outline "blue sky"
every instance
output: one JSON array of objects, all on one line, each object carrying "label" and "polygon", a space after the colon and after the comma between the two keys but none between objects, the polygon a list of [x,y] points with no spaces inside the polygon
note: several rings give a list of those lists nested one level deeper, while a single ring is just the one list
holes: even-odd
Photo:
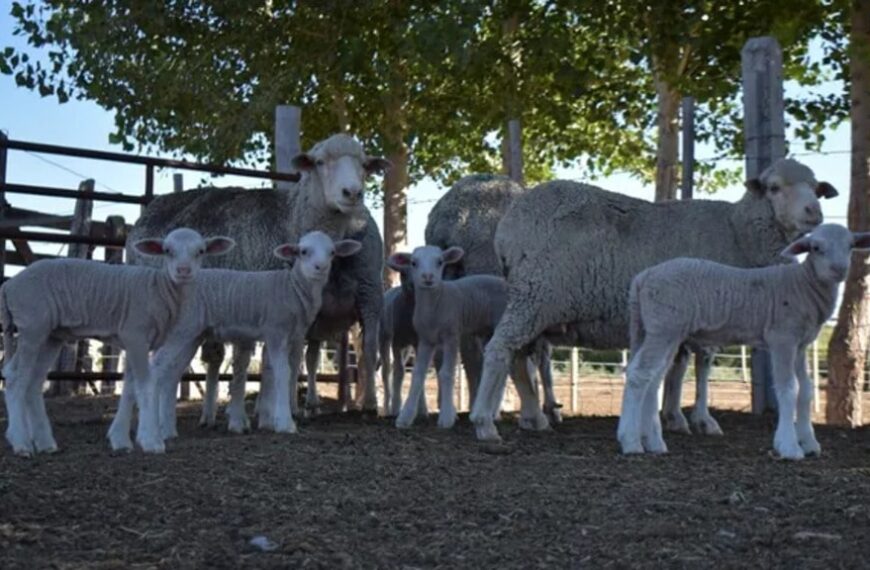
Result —
[{"label": "blue sky", "polygon": [[[121,149],[108,143],[108,136],[113,130],[113,115],[92,102],[72,101],[62,105],[54,98],[42,98],[36,93],[16,86],[13,77],[0,75],[0,127],[10,138],[36,142],[117,151]],[[7,178],[8,182],[75,188],[83,178],[95,178],[98,190],[140,194],[144,188],[144,167],[47,155],[41,157],[17,151],[10,151]],[[815,171],[819,179],[832,183],[840,192],[840,197],[824,202],[823,207],[828,221],[845,223],[850,165],[848,154],[838,154],[850,148],[848,123],[829,133],[824,150],[836,154],[797,157]],[[409,190],[409,247],[422,244],[427,212],[446,189],[427,179]],[[647,199],[652,197],[653,189],[626,175],[617,175],[590,181],[580,169],[559,169],[557,174],[561,178],[592,182],[607,189]],[[14,206],[61,214],[72,214],[73,201],[68,199],[33,197],[11,194],[6,197]],[[0,0],[0,47],[8,45],[22,46],[20,39],[11,35],[13,23],[9,14],[10,0]],[[138,206],[120,205],[96,202],[93,219],[104,219],[108,215],[121,214],[131,223],[138,216]],[[156,176],[156,192],[162,193],[171,191],[173,170],[158,170]],[[260,185],[259,181],[222,176],[215,183],[219,185],[238,184],[248,186]],[[714,199],[735,200],[742,194],[742,187],[736,186],[717,193]],[[195,186],[202,178],[199,173],[185,172],[186,187]],[[698,159],[714,155],[712,149],[701,147],[695,152]],[[37,251],[56,252],[61,246],[36,246]],[[799,87],[787,84],[786,91],[795,94]],[[826,89],[842,89],[842,85],[830,84]],[[376,210],[372,212],[380,224],[381,212]],[[794,151],[799,152],[800,146],[795,144]]]}]

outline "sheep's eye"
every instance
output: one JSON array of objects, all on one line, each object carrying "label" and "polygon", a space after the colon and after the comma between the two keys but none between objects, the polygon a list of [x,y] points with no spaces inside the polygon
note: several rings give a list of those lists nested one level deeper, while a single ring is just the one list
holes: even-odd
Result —
[{"label": "sheep's eye", "polygon": [[325,163],[326,162],[322,159],[317,159],[315,162],[317,166],[323,166]]},{"label": "sheep's eye", "polygon": [[417,267],[417,262],[416,260],[412,260],[411,262],[411,266],[413,267]]},{"label": "sheep's eye", "polygon": [[820,247],[816,244],[814,244],[811,246],[811,250],[814,252],[818,252],[820,251]]},{"label": "sheep's eye", "polygon": [[163,253],[168,255],[171,254],[171,251],[169,247],[164,247],[163,249]]},{"label": "sheep's eye", "polygon": [[198,253],[199,255],[203,255],[205,252],[205,248],[201,248]]},{"label": "sheep's eye", "polygon": [[300,253],[301,253],[302,256],[308,256],[309,252],[310,251],[306,248],[302,248]]},{"label": "sheep's eye", "polygon": [[439,267],[441,267],[443,264],[443,260],[438,260],[437,265]]},{"label": "sheep's eye", "polygon": [[335,251],[334,249],[330,251],[330,255],[332,258],[335,254]]},{"label": "sheep's eye", "polygon": [[769,189],[771,193],[777,193],[780,189],[780,187],[778,185],[774,184],[770,186]]}]

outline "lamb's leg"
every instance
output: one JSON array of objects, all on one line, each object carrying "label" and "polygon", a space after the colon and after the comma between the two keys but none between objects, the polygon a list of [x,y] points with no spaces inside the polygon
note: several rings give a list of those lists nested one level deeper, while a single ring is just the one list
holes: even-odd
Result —
[{"label": "lamb's leg", "polygon": [[425,383],[426,375],[432,360],[435,347],[420,340],[417,345],[415,364],[412,374],[412,379],[409,393],[399,415],[396,420],[396,426],[401,429],[405,429],[410,427],[417,416],[417,409],[419,405],[420,399],[425,389]]},{"label": "lamb's leg", "polygon": [[679,348],[672,364],[667,372],[664,382],[664,397],[663,414],[667,431],[687,434],[691,433],[688,422],[681,408],[683,380],[687,371],[689,352],[688,348],[684,345]]},{"label": "lamb's leg", "polygon": [[[291,375],[298,372],[298,367],[301,357],[294,360],[294,366],[290,362],[290,357],[287,350],[287,338],[273,338],[267,340],[269,360],[273,375],[274,387],[273,409],[274,425],[274,431],[278,433],[296,433],[297,429],[293,417],[291,408],[290,379]],[[301,347],[295,350],[300,351]]]},{"label": "lamb's leg", "polygon": [[653,369],[654,376],[647,386],[642,405],[642,412],[641,440],[644,450],[650,453],[667,453],[667,447],[663,439],[660,410],[660,394],[662,387],[663,377],[666,373],[669,362],[673,366],[674,355],[678,349],[678,341],[663,349],[663,354],[667,355],[662,367],[657,370]]},{"label": "lamb's leg", "polygon": [[258,428],[262,430],[274,430],[274,403],[275,395],[274,376],[269,355],[268,346],[264,345],[261,355],[261,380],[256,409],[258,418]]},{"label": "lamb's leg", "polygon": [[[390,346],[385,348],[382,354],[382,373],[386,380],[388,373],[391,384],[391,397],[387,405],[387,416],[392,417],[397,416],[400,411],[402,404],[402,388],[405,370],[405,364],[403,348],[393,341],[391,341]],[[392,353],[392,363],[390,359],[389,353]]]},{"label": "lamb's leg", "polygon": [[469,397],[469,402],[474,403],[481,376],[483,364],[483,345],[479,337],[475,336],[465,335],[460,338],[460,354],[466,377]]},{"label": "lamb's leg", "polygon": [[441,365],[438,371],[438,380],[440,388],[439,393],[439,410],[438,427],[442,429],[449,429],[454,426],[457,418],[457,411],[455,406],[454,397],[455,374],[456,364],[459,348],[458,338],[456,341],[449,341],[443,344],[443,353]]},{"label": "lamb's leg", "polygon": [[319,397],[317,393],[317,385],[316,380],[318,371],[320,356],[321,344],[319,341],[309,340],[306,349],[305,359],[306,365],[307,386],[306,397],[306,414],[314,416],[317,415],[320,404]]},{"label": "lamb's leg", "polygon": [[799,444],[806,455],[817,456],[821,454],[821,447],[816,438],[812,424],[812,416],[811,407],[813,399],[813,389],[812,382],[807,371],[806,358],[806,346],[801,346],[797,352],[794,364],[795,373],[799,383],[799,389],[797,407],[797,417],[796,430]]},{"label": "lamb's leg", "polygon": [[160,435],[160,423],[158,413],[157,390],[154,382],[155,378],[149,369],[148,350],[134,339],[123,343],[126,349],[128,372],[134,383],[137,403],[139,412],[136,440],[143,451],[150,453],[163,453],[165,448],[163,439]]},{"label": "lamb's leg", "polygon": [[549,429],[550,425],[547,416],[543,414],[533,378],[535,367],[528,357],[520,356],[515,359],[512,376],[521,401],[521,414],[519,425],[521,429],[541,431]]},{"label": "lamb's leg", "polygon": [[482,377],[470,416],[471,421],[476,425],[477,438],[481,440],[500,440],[493,418],[501,399],[508,373],[514,360],[514,353],[535,340],[542,330],[546,329],[546,323],[540,324],[540,312],[547,304],[542,300],[525,298],[520,301],[510,300],[502,317],[485,349]]},{"label": "lamb's leg", "polygon": [[653,419],[644,416],[644,411],[649,412],[646,405],[646,395],[650,392],[650,399],[654,401],[654,415],[658,417],[658,380],[672,362],[674,349],[669,348],[673,343],[648,334],[632,355],[627,368],[621,415],[618,426],[617,435],[623,454],[635,454],[644,452],[643,434],[652,432],[647,424]]},{"label": "lamb's leg", "polygon": [[112,451],[132,451],[133,445],[130,435],[132,422],[132,418],[135,402],[135,389],[132,378],[129,375],[125,366],[122,389],[122,393],[118,404],[118,408],[108,431],[107,436],[109,440]]},{"label": "lamb's leg", "polygon": [[391,417],[392,394],[391,363],[391,350],[390,343],[391,339],[387,339],[381,338],[378,349],[380,368],[380,372],[382,387],[384,395],[384,417]]},{"label": "lamb's leg", "polygon": [[17,349],[12,361],[3,368],[7,383],[5,396],[8,418],[6,437],[16,455],[30,457],[34,452],[32,425],[32,419],[27,400],[31,385],[37,383],[41,386],[44,381],[44,377],[37,377],[38,365],[42,352],[43,340],[24,339],[19,335]]},{"label": "lamb's leg", "polygon": [[774,384],[777,399],[778,419],[774,440],[774,447],[776,451],[782,458],[791,459],[800,459],[804,458],[804,452],[799,443],[795,427],[795,418],[797,394],[797,387],[794,374],[795,368],[796,346],[783,342],[776,345],[771,345],[770,350]]},{"label": "lamb's leg", "polygon": [[157,393],[158,415],[161,436],[164,441],[178,436],[176,413],[176,403],[179,384],[182,376],[194,357],[198,346],[196,339],[190,340],[169,340],[153,356],[150,369],[155,379]]},{"label": "lamb's leg", "polygon": [[561,406],[557,401],[555,395],[551,359],[552,347],[549,342],[542,340],[536,345],[536,354],[537,366],[541,379],[544,395],[544,405],[543,409],[551,424],[556,425],[562,423]]},{"label": "lamb's leg", "polygon": [[245,397],[248,369],[255,346],[253,342],[233,343],[233,360],[232,364],[233,374],[229,390],[230,399],[226,411],[228,418],[228,430],[233,433],[243,433],[250,430],[250,422],[245,409]]},{"label": "lamb's leg", "polygon": [[707,435],[724,435],[718,423],[711,415],[709,411],[709,381],[714,353],[711,349],[701,349],[696,354],[696,399],[694,408],[691,415],[691,423],[695,432]]},{"label": "lamb's leg", "polygon": [[202,343],[201,356],[201,360],[206,366],[206,373],[205,394],[203,400],[202,412],[199,425],[205,427],[213,427],[216,425],[217,403],[219,388],[219,379],[220,369],[225,357],[225,347],[223,343],[211,340]]},{"label": "lamb's leg", "polygon": [[43,350],[43,357],[36,365],[36,373],[34,377],[38,380],[29,384],[27,398],[32,437],[36,451],[44,453],[53,453],[57,451],[57,445],[53,436],[51,425],[46,411],[43,393],[43,383],[50,369],[54,366],[63,345],[60,341],[49,339],[45,344]]}]

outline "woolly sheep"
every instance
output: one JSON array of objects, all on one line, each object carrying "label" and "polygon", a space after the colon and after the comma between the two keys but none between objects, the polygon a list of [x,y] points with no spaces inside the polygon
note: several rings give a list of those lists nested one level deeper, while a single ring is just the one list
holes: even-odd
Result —
[{"label": "woolly sheep", "polygon": [[[386,170],[391,164],[386,159],[368,156],[359,142],[347,134],[336,134],[314,145],[311,150],[293,157],[293,165],[302,175],[300,182],[287,189],[204,188],[157,197],[146,209],[131,232],[129,243],[141,236],[185,225],[206,233],[219,233],[237,236],[239,245],[234,254],[207,266],[250,271],[276,270],[283,266],[283,262],[272,255],[274,244],[296,243],[302,235],[313,230],[321,230],[335,240],[363,231],[371,221],[363,200],[366,175]],[[205,401],[202,423],[213,424],[216,395],[216,380],[224,350],[208,341],[203,349],[211,389]],[[248,364],[253,346],[242,342],[233,348],[234,379],[230,389],[243,394]],[[230,402],[230,428],[240,432],[248,426],[244,408]],[[363,375],[365,409],[376,409],[377,405],[372,373]],[[366,347],[375,351],[377,343],[376,330],[369,330]]]},{"label": "woolly sheep", "polygon": [[825,224],[794,242],[782,252],[790,258],[808,252],[805,262],[754,269],[737,268],[706,260],[679,258],[662,263],[640,273],[632,282],[629,296],[632,356],[627,369],[627,380],[618,432],[623,453],[666,452],[658,411],[658,385],[679,346],[687,340],[703,346],[741,343],[770,349],[779,415],[773,448],[784,458],[801,459],[807,454],[818,455],[821,451],[811,424],[812,385],[806,367],[806,350],[835,308],[839,284],[847,275],[852,249],[870,248],[870,233],[853,233],[839,225]]},{"label": "woolly sheep", "polygon": [[[410,269],[414,289],[415,301],[413,325],[418,337],[415,362],[409,394],[396,421],[396,426],[402,429],[410,427],[417,415],[417,407],[423,392],[426,374],[437,348],[442,350],[442,363],[438,371],[439,391],[439,428],[450,429],[455,423],[457,415],[453,398],[454,375],[460,337],[464,335],[488,337],[501,317],[507,295],[504,279],[487,275],[474,275],[450,281],[443,280],[443,267],[461,259],[464,250],[455,246],[444,251],[434,246],[423,246],[415,249],[413,253],[395,253],[386,261],[390,267],[399,271]],[[518,391],[526,396],[523,400],[528,404],[531,400],[527,393],[534,392],[527,365],[520,365],[516,367],[515,381]],[[536,429],[538,418],[543,417],[540,410],[523,407],[521,425],[525,427],[530,421]]]},{"label": "woolly sheep", "polygon": [[298,243],[280,245],[273,251],[276,257],[294,263],[291,270],[249,272],[215,269],[202,270],[190,298],[162,347],[153,357],[152,372],[160,381],[160,417],[162,434],[167,438],[175,435],[175,395],[179,378],[194,355],[201,338],[206,332],[221,341],[263,341],[274,379],[261,406],[270,408],[269,423],[261,414],[259,428],[292,434],[296,429],[290,409],[290,375],[299,370],[305,334],[320,309],[323,288],[328,278],[333,258],[351,256],[360,249],[360,243],[353,240],[332,241],[324,232],[314,231],[303,236]]},{"label": "woolly sheep", "polygon": [[[501,268],[493,244],[497,226],[512,202],[525,191],[523,186],[506,176],[487,174],[473,174],[460,179],[438,201],[429,213],[425,234],[426,244],[436,246],[444,250],[452,246],[460,247],[466,252],[461,260],[445,268],[445,278],[452,279],[468,275],[485,274],[502,276]],[[561,423],[560,407],[555,398],[550,360],[551,346],[543,339],[533,348],[532,357],[537,361],[545,396],[544,411],[553,423]],[[461,341],[460,352],[469,383],[470,401],[474,401],[481,372],[483,351],[478,338],[466,338]]]},{"label": "woolly sheep", "polygon": [[[154,379],[148,372],[148,351],[160,345],[185,304],[189,290],[197,277],[204,256],[223,254],[232,249],[234,242],[226,237],[204,238],[189,228],[179,228],[169,233],[165,239],[142,239],[130,244],[137,252],[162,260],[164,269],[111,265],[85,260],[68,259],[42,260],[31,265],[3,285],[0,291],[0,312],[7,355],[3,371],[7,382],[6,402],[9,421],[6,436],[16,454],[28,456],[34,452],[54,452],[57,448],[42,397],[42,385],[64,342],[91,337],[119,344],[127,350],[126,385],[134,386],[142,417],[137,432],[137,441],[145,452],[162,452],[164,448],[158,432]],[[131,448],[128,431],[121,440],[112,439],[113,447]],[[13,350],[13,328],[17,329],[16,345]]]},{"label": "woolly sheep", "polygon": [[566,334],[553,340],[602,349],[625,348],[628,344],[627,292],[632,278],[641,271],[663,261],[681,256],[707,259],[739,267],[758,267],[777,262],[779,252],[796,236],[817,226],[823,220],[818,197],[837,195],[829,183],[818,183],[810,169],[792,160],[780,160],[747,185],[747,191],[737,203],[703,200],[651,203],[571,181],[554,181],[542,184],[515,199],[496,231],[495,248],[509,284],[509,296],[505,313],[485,351],[483,378],[471,415],[481,439],[498,439],[498,433],[491,419],[492,394],[502,388],[513,353],[528,345],[554,325],[565,325]]}]

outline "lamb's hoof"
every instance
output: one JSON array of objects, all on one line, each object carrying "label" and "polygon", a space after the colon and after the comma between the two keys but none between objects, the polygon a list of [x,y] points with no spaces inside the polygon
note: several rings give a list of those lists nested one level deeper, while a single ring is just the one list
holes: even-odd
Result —
[{"label": "lamb's hoof", "polygon": [[718,423],[713,417],[708,415],[703,417],[692,418],[692,427],[694,432],[702,435],[711,436],[721,436],[725,435]]},{"label": "lamb's hoof", "polygon": [[682,433],[690,436],[692,432],[691,432],[688,421],[682,411],[674,413],[668,413],[664,414],[664,427],[666,431],[676,433]]},{"label": "lamb's hoof", "polygon": [[163,442],[159,440],[148,438],[150,439],[137,439],[137,442],[142,449],[144,453],[155,454],[161,454],[165,453],[165,446]]},{"label": "lamb's hoof", "polygon": [[217,425],[216,418],[203,415],[199,421],[199,427],[203,428],[214,429]]},{"label": "lamb's hoof", "polygon": [[129,435],[124,436],[120,435],[110,434],[108,438],[110,443],[110,447],[113,452],[130,452],[134,449],[133,443]]},{"label": "lamb's hoof", "polygon": [[275,433],[289,434],[293,434],[297,433],[297,428],[295,423],[289,418],[285,419],[281,418],[275,421],[275,425],[274,429]]},{"label": "lamb's hoof", "polygon": [[405,415],[400,414],[397,418],[395,422],[395,426],[399,429],[408,429],[412,427],[413,423],[413,418],[409,418]]},{"label": "lamb's hoof", "polygon": [[561,405],[557,403],[555,407],[549,408],[545,407],[544,412],[549,420],[551,425],[558,425],[563,422],[563,418],[561,412]]},{"label": "lamb's hoof", "polygon": [[54,439],[50,437],[43,441],[37,440],[34,445],[35,449],[37,453],[48,454],[52,454],[57,453],[59,449]]},{"label": "lamb's hoof", "polygon": [[477,440],[482,441],[500,442],[502,439],[498,432],[497,428],[493,422],[482,422],[476,424],[475,428]]},{"label": "lamb's hoof", "polygon": [[642,436],[642,447],[647,453],[656,454],[664,454],[668,452],[667,446],[661,436]]},{"label": "lamb's hoof", "polygon": [[32,458],[34,454],[33,450],[28,447],[21,447],[19,448],[13,448],[14,454],[19,457],[24,458]]},{"label": "lamb's hoof", "polygon": [[531,418],[520,417],[519,424],[520,429],[532,431],[545,431],[550,429],[549,421],[543,413],[539,413]]},{"label": "lamb's hoof", "polygon": [[304,416],[302,417],[309,418],[313,418],[317,417],[321,414],[319,402],[314,404],[306,404],[304,411]]},{"label": "lamb's hoof", "polygon": [[793,460],[802,460],[805,456],[804,452],[796,441],[790,444],[788,443],[775,442],[774,446],[776,454],[782,459]]},{"label": "lamb's hoof", "polygon": [[455,412],[451,414],[439,414],[438,423],[438,428],[443,429],[449,429],[453,428],[456,422],[457,416]]},{"label": "lamb's hoof", "polygon": [[263,417],[261,416],[258,420],[258,429],[266,431],[274,431],[275,424],[273,418],[267,417]]},{"label": "lamb's hoof", "polygon": [[620,441],[621,451],[623,455],[636,455],[643,454],[645,450],[643,446],[640,441],[636,439],[632,439],[620,438],[619,441]]},{"label": "lamb's hoof", "polygon": [[817,440],[813,439],[801,440],[800,439],[799,444],[804,453],[806,457],[816,457],[821,456],[821,447]]},{"label": "lamb's hoof", "polygon": [[168,428],[161,430],[161,435],[164,441],[167,441],[178,438],[178,434],[177,429],[173,427],[174,428]]},{"label": "lamb's hoof", "polygon": [[230,418],[228,422],[228,432],[236,434],[241,434],[246,433],[250,431],[250,422],[247,416],[244,416],[240,418]]}]

